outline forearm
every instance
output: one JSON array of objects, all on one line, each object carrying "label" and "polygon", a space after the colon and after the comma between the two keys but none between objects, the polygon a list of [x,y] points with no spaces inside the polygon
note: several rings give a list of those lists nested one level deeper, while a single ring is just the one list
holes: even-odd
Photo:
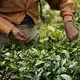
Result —
[{"label": "forearm", "polygon": [[11,23],[7,20],[1,17],[0,18],[0,33],[2,33],[6,35],[7,37],[11,31],[12,35],[13,33],[14,38],[18,40],[25,41],[29,38],[25,36],[27,35],[21,30],[17,28]]},{"label": "forearm", "polygon": [[0,18],[0,33],[2,33],[6,35],[7,36],[8,36],[10,32],[14,26],[14,25],[7,20],[1,17]]},{"label": "forearm", "polygon": [[60,5],[60,12],[64,23],[69,21],[73,21],[74,19],[73,20],[74,16],[73,18],[74,15],[73,15],[76,11],[76,7],[72,0],[62,0],[61,4]]}]

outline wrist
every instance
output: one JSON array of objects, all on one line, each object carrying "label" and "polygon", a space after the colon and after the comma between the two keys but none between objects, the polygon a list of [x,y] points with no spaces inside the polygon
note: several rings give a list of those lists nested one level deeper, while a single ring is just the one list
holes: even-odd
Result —
[{"label": "wrist", "polygon": [[16,27],[15,26],[11,29],[11,33],[13,33],[14,32]]},{"label": "wrist", "polygon": [[72,21],[68,21],[63,24],[73,24],[73,22]]},{"label": "wrist", "polygon": [[63,21],[65,23],[69,22],[73,22],[73,20],[72,16],[64,16]]}]

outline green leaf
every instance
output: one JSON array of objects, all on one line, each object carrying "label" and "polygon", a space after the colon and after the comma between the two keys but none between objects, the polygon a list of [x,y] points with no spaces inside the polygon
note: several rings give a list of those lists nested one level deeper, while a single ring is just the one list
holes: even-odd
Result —
[{"label": "green leaf", "polygon": [[69,56],[69,52],[66,50],[62,50],[62,54],[63,52],[67,58],[71,57]]},{"label": "green leaf", "polygon": [[62,66],[66,64],[67,59],[62,59]]},{"label": "green leaf", "polygon": [[27,79],[34,80],[34,78],[30,75],[22,75],[22,77],[29,78]]},{"label": "green leaf", "polygon": [[72,78],[70,76],[66,74],[62,74],[61,77],[65,80],[72,80]]},{"label": "green leaf", "polygon": [[46,72],[46,77],[48,77],[51,73],[52,72]]},{"label": "green leaf", "polygon": [[38,66],[44,63],[44,61],[39,61],[34,65],[37,66]]}]

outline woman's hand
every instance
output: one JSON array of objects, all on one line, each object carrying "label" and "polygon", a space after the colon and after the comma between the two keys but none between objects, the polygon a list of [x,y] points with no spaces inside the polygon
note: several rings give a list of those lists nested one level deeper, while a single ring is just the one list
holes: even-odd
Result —
[{"label": "woman's hand", "polygon": [[70,41],[75,41],[73,40],[77,39],[79,33],[77,29],[73,26],[72,22],[66,22],[65,24],[64,22],[64,27],[67,35]]},{"label": "woman's hand", "polygon": [[28,38],[29,38],[23,31],[15,27],[13,27],[11,31],[14,36],[16,40],[26,41],[27,39]]}]

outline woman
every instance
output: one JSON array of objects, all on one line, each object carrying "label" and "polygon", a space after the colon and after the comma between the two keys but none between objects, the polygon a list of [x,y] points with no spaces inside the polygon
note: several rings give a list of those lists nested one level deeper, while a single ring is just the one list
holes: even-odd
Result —
[{"label": "woman", "polygon": [[[34,24],[38,23],[37,22],[38,12],[38,0],[0,0],[0,43],[1,43],[8,40],[8,39],[12,39],[9,37],[12,35],[14,39],[19,41],[28,42],[35,38],[37,34],[37,31],[35,27],[34,28]],[[78,34],[78,30],[77,29],[73,27],[73,13],[75,13],[75,5],[72,0],[47,0],[47,1],[52,9],[60,10],[62,18],[63,18],[64,28],[67,35],[70,41],[72,41],[76,39]]]}]

